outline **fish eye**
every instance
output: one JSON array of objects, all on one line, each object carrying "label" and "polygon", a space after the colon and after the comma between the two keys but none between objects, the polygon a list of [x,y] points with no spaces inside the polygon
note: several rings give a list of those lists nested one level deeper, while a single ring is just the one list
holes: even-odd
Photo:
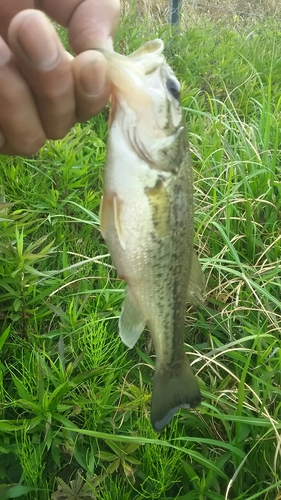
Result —
[{"label": "fish eye", "polygon": [[180,98],[180,86],[179,82],[176,79],[170,78],[166,81],[166,86],[171,95],[177,100],[181,99]]}]

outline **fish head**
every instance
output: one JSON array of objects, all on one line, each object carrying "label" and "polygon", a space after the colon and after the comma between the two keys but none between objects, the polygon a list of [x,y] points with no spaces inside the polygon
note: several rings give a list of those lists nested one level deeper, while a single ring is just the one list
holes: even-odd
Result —
[{"label": "fish head", "polygon": [[157,170],[170,171],[175,169],[186,149],[187,139],[184,126],[182,110],[180,99],[180,84],[171,68],[167,63],[163,54],[164,45],[160,38],[146,43],[128,57],[111,51],[101,50],[108,61],[108,68],[111,85],[111,99],[112,105],[110,123],[110,128],[115,127],[121,129],[129,145],[141,159]]}]

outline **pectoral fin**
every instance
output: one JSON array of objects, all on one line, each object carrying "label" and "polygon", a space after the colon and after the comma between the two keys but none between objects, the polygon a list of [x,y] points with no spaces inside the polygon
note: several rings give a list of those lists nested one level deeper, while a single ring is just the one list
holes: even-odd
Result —
[{"label": "pectoral fin", "polygon": [[119,241],[120,244],[123,250],[126,250],[126,246],[125,244],[122,226],[121,215],[122,201],[116,196],[118,195],[114,195],[113,200],[114,219],[114,223],[117,234]]},{"label": "pectoral fin", "polygon": [[133,348],[140,336],[145,326],[145,321],[142,315],[137,306],[130,290],[127,288],[126,296],[122,306],[121,315],[119,321],[119,333],[122,340],[125,345],[130,348]]},{"label": "pectoral fin", "polygon": [[110,226],[112,226],[113,216],[113,208],[112,197],[106,194],[104,194],[101,199],[101,202],[99,212],[100,225],[101,233],[104,239],[106,239],[106,236],[110,230]]},{"label": "pectoral fin", "polygon": [[101,201],[100,210],[100,223],[102,236],[106,241],[106,236],[109,232],[113,230],[112,224],[116,231],[119,242],[123,250],[126,250],[125,240],[123,234],[121,216],[122,202],[116,194],[104,194]]},{"label": "pectoral fin", "polygon": [[189,282],[187,294],[187,301],[195,307],[197,307],[204,302],[205,280],[199,260],[195,252],[194,251],[192,258],[191,272]]}]

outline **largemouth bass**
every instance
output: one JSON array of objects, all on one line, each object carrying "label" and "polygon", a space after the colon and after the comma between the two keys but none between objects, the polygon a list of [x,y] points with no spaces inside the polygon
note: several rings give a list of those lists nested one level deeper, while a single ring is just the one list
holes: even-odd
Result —
[{"label": "largemouth bass", "polygon": [[119,331],[122,341],[130,348],[134,347],[146,324],[150,330],[156,353],[156,363],[151,406],[151,419],[153,427],[159,431],[168,423],[179,408],[192,408],[198,405],[201,399],[199,387],[188,361],[184,346],[184,328],[186,300],[196,304],[200,299],[204,283],[201,267],[193,249],[193,185],[188,143],[180,101],[180,84],[163,56],[163,42],[158,39],[145,44],[129,56],[102,50],[108,62],[112,86],[108,149],[105,173],[105,185],[100,214],[102,234],[107,244],[118,274],[128,284],[119,322]]}]

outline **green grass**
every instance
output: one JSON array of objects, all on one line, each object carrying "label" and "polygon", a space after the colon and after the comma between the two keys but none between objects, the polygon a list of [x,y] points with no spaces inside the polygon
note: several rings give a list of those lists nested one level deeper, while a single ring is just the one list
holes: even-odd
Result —
[{"label": "green grass", "polygon": [[149,415],[154,356],[146,333],[133,351],[128,351],[118,338],[117,321],[124,295],[124,284],[118,280],[99,230],[98,212],[102,190],[107,134],[107,109],[88,124],[76,126],[63,141],[50,142],[33,158],[1,158],[0,181],[0,392],[0,496],[2,500],[20,498],[28,500],[99,499],[105,500],[174,499],[190,500],[257,499],[277,500],[280,496],[281,432],[281,301],[280,255],[281,183],[280,126],[281,116],[281,36],[275,24],[256,25],[254,30],[237,32],[208,24],[172,34],[167,26],[142,24],[124,18],[116,38],[116,50],[128,53],[153,36],[160,36],[166,44],[166,56],[183,84],[182,98],[188,126],[194,170],[196,245],[207,280],[207,303],[198,311],[186,310],[186,348],[198,377],[204,398],[198,411],[181,411],[160,437],[150,428]]}]

